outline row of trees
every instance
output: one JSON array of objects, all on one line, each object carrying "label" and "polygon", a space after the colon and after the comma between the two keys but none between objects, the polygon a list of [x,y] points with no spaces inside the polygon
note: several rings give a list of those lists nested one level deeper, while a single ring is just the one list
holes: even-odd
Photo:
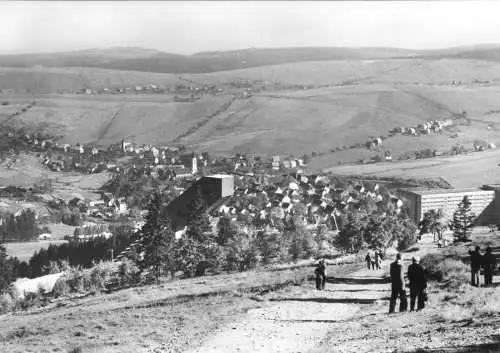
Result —
[{"label": "row of trees", "polygon": [[434,237],[434,241],[442,239],[444,231],[447,229],[453,230],[454,240],[456,242],[462,242],[470,240],[471,233],[474,226],[475,216],[471,208],[471,202],[467,196],[465,196],[457,206],[457,208],[454,213],[452,218],[448,223],[444,219],[444,214],[442,209],[435,210],[435,209],[430,210],[425,213],[422,220],[419,224],[420,236],[426,233],[432,233]]},{"label": "row of trees", "polygon": [[26,209],[16,216],[12,213],[0,214],[0,238],[2,242],[11,241],[29,241],[37,238],[38,235],[42,233],[42,231],[38,226],[36,212],[31,209]]},{"label": "row of trees", "polygon": [[90,241],[72,241],[62,244],[52,244],[46,249],[41,249],[32,256],[29,261],[24,275],[28,277],[35,277],[48,274],[50,270],[51,263],[61,263],[65,261],[71,266],[79,266],[85,268],[92,267],[93,264],[101,260],[111,260],[112,256],[118,254],[126,248],[130,243],[132,239],[132,228],[123,224],[122,226],[113,227],[109,230],[114,235],[107,239],[103,238],[96,238]]},{"label": "row of trees", "polygon": [[336,246],[350,253],[356,253],[365,248],[380,249],[386,249],[395,244],[400,250],[406,249],[417,241],[416,232],[417,228],[413,221],[405,215],[399,215],[395,213],[383,215],[375,213],[369,215],[354,211],[348,214],[343,221],[344,225],[338,235],[335,242]]}]

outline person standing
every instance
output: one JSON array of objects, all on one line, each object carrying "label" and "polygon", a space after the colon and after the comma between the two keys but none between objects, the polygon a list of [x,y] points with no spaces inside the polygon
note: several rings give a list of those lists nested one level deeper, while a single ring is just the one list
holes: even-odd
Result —
[{"label": "person standing", "polygon": [[316,280],[316,289],[319,290],[323,290],[325,289],[326,277],[326,267],[324,263],[324,260],[320,260],[315,270]]},{"label": "person standing", "polygon": [[492,286],[493,282],[493,275],[497,262],[495,257],[492,253],[492,249],[489,245],[486,249],[486,253],[483,257],[482,266],[483,266],[484,274],[484,283],[486,287],[491,286]]},{"label": "person standing", "polygon": [[418,298],[417,311],[422,310],[425,306],[425,291],[427,287],[427,281],[424,268],[419,264],[420,259],[415,256],[412,259],[412,263],[408,269],[408,276],[410,291],[410,311],[414,311],[416,298]]},{"label": "person standing", "polygon": [[367,268],[370,269],[371,269],[371,260],[372,262],[370,252],[367,252],[366,256],[365,257],[365,261],[367,264]]},{"label": "person standing", "polygon": [[380,256],[380,252],[381,251],[377,250],[376,249],[374,257],[375,267],[378,270],[380,270],[380,263],[381,259]]},{"label": "person standing", "polygon": [[408,306],[406,295],[404,277],[404,271],[402,263],[402,257],[401,253],[396,254],[396,259],[390,266],[391,290],[390,306],[389,309],[389,313],[394,313],[397,299],[400,298],[400,304],[399,311],[402,312],[407,310],[407,304]]},{"label": "person standing", "polygon": [[482,256],[480,252],[480,247],[476,246],[474,251],[469,251],[470,256],[471,274],[471,285],[474,286],[478,287],[479,285],[479,272],[481,267],[482,261]]}]

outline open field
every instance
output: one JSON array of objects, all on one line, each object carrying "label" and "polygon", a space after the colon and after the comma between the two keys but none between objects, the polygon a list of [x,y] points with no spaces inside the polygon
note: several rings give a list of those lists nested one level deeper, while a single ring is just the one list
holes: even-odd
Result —
[{"label": "open field", "polygon": [[399,162],[397,163],[383,163],[360,165],[354,165],[338,166],[325,169],[325,171],[343,175],[356,175],[384,177],[419,178],[435,178],[442,177],[455,187],[478,187],[484,184],[491,183],[500,183],[499,162],[500,164],[500,150],[492,150],[490,151],[473,153],[466,155]]},{"label": "open field", "polygon": [[10,68],[0,67],[0,89],[29,90],[33,92],[55,92],[59,90],[74,90],[86,88],[98,89],[139,85],[144,85],[148,83],[152,83],[168,85],[173,85],[183,83],[175,75],[169,74],[111,70],[96,68],[16,68]]},{"label": "open field", "polygon": [[[370,136],[387,135],[389,130],[403,126],[414,126],[428,119],[441,119],[463,110],[468,111],[472,126],[460,126],[439,136],[410,137],[397,135],[384,140],[384,147],[392,152],[394,161],[403,153],[429,148],[445,152],[458,143],[470,147],[476,138],[500,145],[500,62],[443,58],[444,59],[414,59],[341,60],[291,63],[201,74],[156,74],[88,68],[64,68],[0,69],[4,74],[25,87],[34,83],[32,77],[46,73],[54,80],[59,75],[62,82],[69,73],[81,79],[82,84],[88,85],[114,82],[125,83],[138,79],[154,82],[176,83],[185,79],[208,84],[226,83],[244,80],[259,80],[287,85],[313,84],[316,88],[308,90],[265,91],[243,99],[232,100],[230,95],[214,97],[209,95],[193,103],[172,102],[172,97],[164,95],[133,95],[113,96],[59,95],[55,94],[37,95],[37,104],[26,112],[16,117],[16,121],[34,129],[42,128],[62,137],[61,142],[107,145],[123,138],[140,143],[167,144],[186,144],[198,150],[222,154],[253,152],[264,155],[280,154],[300,156],[314,152],[323,154],[313,160],[310,167],[315,170],[342,164],[348,164],[374,156],[377,152],[359,148],[332,153],[329,151],[367,142]],[[14,109],[30,102],[35,95],[2,95],[1,101],[13,100],[10,105],[0,106],[0,119]],[[108,75],[114,79],[103,79]]]},{"label": "open field", "polygon": [[19,258],[22,261],[26,261],[30,259],[33,254],[41,249],[47,249],[50,245],[55,244],[55,245],[62,244],[68,242],[65,240],[53,240],[48,240],[27,242],[23,242],[5,243],[4,245],[7,251],[7,255]]},{"label": "open field", "polygon": [[[115,96],[104,102],[102,97],[60,97],[54,96],[38,98],[38,104],[20,117],[20,121],[32,127],[44,127],[52,133],[63,136],[62,142],[96,143],[106,145],[124,138],[141,143],[154,143],[167,144],[175,142],[190,145],[200,149],[224,154],[251,151],[264,154],[278,153],[300,155],[313,152],[326,152],[337,147],[366,142],[370,136],[385,135],[393,128],[401,126],[414,126],[428,119],[443,118],[454,112],[464,109],[475,113],[473,126],[467,127],[461,126],[457,139],[451,140],[444,136],[423,136],[416,138],[397,136],[387,141],[387,146],[394,152],[413,151],[417,145],[448,150],[453,143],[469,144],[477,137],[497,143],[497,124],[500,120],[500,116],[488,112],[499,109],[500,87],[490,87],[458,88],[452,87],[374,84],[354,87],[335,87],[296,92],[268,92],[245,99],[237,99],[226,109],[229,97],[206,97],[194,103],[160,102],[158,96],[152,96],[151,100],[123,97],[119,101]],[[357,160],[357,155],[344,152],[344,156],[336,158],[347,163]],[[494,125],[495,129],[487,131],[488,124]]]},{"label": "open field", "polygon": [[271,82],[278,82],[286,84],[311,84],[316,85],[337,84],[345,82],[370,83],[384,83],[397,84],[402,83],[431,84],[448,84],[455,80],[471,83],[475,80],[489,80],[498,81],[500,77],[499,71],[500,63],[473,60],[440,59],[436,60],[410,59],[379,59],[375,60],[345,60],[306,62],[284,64],[229,71],[201,74],[183,75],[196,81],[207,82],[229,82],[237,79],[256,80]]},{"label": "open field", "polygon": [[[452,141],[445,136],[419,137],[413,140],[402,137],[387,142],[390,149],[398,152],[413,151],[419,144],[438,149],[448,149],[451,143],[468,143],[476,137],[496,141],[500,115],[494,112],[500,109],[500,73],[500,64],[471,60],[402,60],[373,60],[310,62],[287,64],[205,74],[182,75],[197,82],[224,83],[245,79],[292,84],[334,85],[308,90],[269,92],[258,93],[249,98],[236,100],[227,108],[230,96],[206,97],[194,103],[173,103],[171,97],[154,95],[94,96],[37,95],[37,105],[15,119],[32,127],[43,127],[55,134],[63,136],[62,142],[96,143],[105,145],[126,138],[141,143],[184,143],[199,149],[223,154],[250,151],[263,154],[278,153],[300,155],[313,152],[326,152],[337,147],[366,142],[370,136],[385,135],[393,128],[401,126],[413,126],[426,120],[442,118],[466,109],[475,123],[470,127],[460,127],[462,134]],[[360,154],[345,152],[341,157],[332,156],[334,165],[341,160],[345,163],[354,162]],[[28,103],[34,97],[14,95],[11,104],[0,108],[11,111],[14,104]],[[489,81],[490,85],[479,85],[476,80]],[[462,86],[452,86],[451,81],[462,81]],[[494,125],[494,130],[487,131],[488,124]],[[129,75],[117,70],[116,75]],[[10,99],[7,94],[2,100]]]},{"label": "open field", "polygon": [[28,188],[33,186],[36,183],[48,179],[52,180],[53,192],[50,194],[54,197],[69,200],[75,197],[82,199],[99,199],[100,195],[93,192],[102,186],[111,177],[110,173],[105,172],[94,174],[71,173],[53,172],[42,167],[36,157],[32,155],[21,154],[13,165],[9,168],[2,164],[0,166],[0,186],[15,186]]}]

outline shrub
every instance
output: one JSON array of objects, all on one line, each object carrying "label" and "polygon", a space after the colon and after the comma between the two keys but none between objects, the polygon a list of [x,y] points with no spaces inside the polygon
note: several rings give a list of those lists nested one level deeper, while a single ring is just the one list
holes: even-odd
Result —
[{"label": "shrub", "polygon": [[67,278],[63,276],[57,280],[54,286],[53,291],[52,293],[55,298],[63,297],[69,295],[71,291]]},{"label": "shrub", "polygon": [[224,268],[228,271],[237,270],[241,272],[254,268],[259,263],[259,251],[257,242],[257,238],[252,235],[254,234],[247,234],[240,232],[233,239],[228,242],[228,245],[225,250],[225,257]]},{"label": "shrub", "polygon": [[12,310],[15,306],[15,302],[11,295],[9,293],[5,293],[0,296],[0,314],[4,314]]},{"label": "shrub", "polygon": [[398,243],[397,248],[399,251],[403,251],[408,249],[415,244],[416,244],[417,240],[417,238],[415,234],[404,234],[403,237],[398,240]]},{"label": "shrub", "polygon": [[96,294],[101,292],[106,289],[106,285],[110,279],[112,274],[112,269],[109,263],[101,262],[88,271],[90,272],[90,279],[88,291],[92,294]]},{"label": "shrub", "polygon": [[129,260],[125,260],[120,263],[118,270],[118,281],[120,287],[124,287],[133,286],[138,284],[140,280],[140,270],[135,263]]},{"label": "shrub", "polygon": [[306,258],[309,258],[316,255],[318,250],[318,244],[311,233],[304,229],[300,229],[290,233],[290,237],[291,243],[289,252],[294,260]]},{"label": "shrub", "polygon": [[469,267],[459,259],[453,258],[447,258],[443,255],[439,254],[428,254],[423,256],[420,263],[429,273],[431,279],[439,281],[448,281],[448,287],[455,287],[461,284],[466,283],[469,279]]},{"label": "shrub", "polygon": [[440,281],[443,279],[443,275],[440,268],[440,264],[444,261],[444,256],[440,254],[425,254],[421,259],[420,263],[428,272],[430,276],[430,278],[435,280]]}]

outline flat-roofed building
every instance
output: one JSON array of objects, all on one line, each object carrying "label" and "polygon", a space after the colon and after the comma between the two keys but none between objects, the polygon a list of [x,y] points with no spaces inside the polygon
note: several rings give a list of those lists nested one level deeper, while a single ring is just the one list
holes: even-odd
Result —
[{"label": "flat-roofed building", "polygon": [[466,195],[471,203],[471,209],[477,217],[476,224],[497,223],[495,199],[496,191],[492,189],[487,190],[483,187],[482,189],[478,188],[456,189],[410,189],[402,191],[400,196],[405,197],[409,215],[417,224],[421,221],[425,213],[430,210],[442,210],[444,214],[444,219],[450,220],[458,206]]}]

